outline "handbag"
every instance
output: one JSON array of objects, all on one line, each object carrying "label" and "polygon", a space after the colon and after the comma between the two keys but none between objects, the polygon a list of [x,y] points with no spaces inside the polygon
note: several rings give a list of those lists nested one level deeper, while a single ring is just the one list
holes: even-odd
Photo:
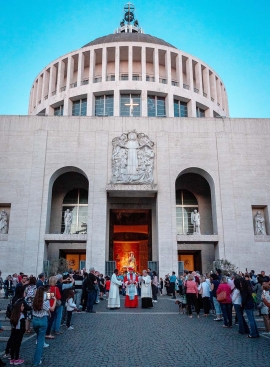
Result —
[{"label": "handbag", "polygon": [[221,291],[218,295],[217,293],[217,300],[218,302],[222,302],[226,300],[227,296],[227,295],[225,291]]}]

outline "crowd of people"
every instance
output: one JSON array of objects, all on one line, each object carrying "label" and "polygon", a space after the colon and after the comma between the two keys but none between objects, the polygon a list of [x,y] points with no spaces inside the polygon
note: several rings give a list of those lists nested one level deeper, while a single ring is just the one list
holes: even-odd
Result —
[{"label": "crowd of people", "polygon": [[[5,349],[5,358],[9,358],[9,364],[19,365],[25,362],[20,356],[20,347],[24,334],[36,332],[36,347],[34,357],[33,366],[39,366],[42,362],[43,348],[49,346],[48,341],[63,333],[60,329],[61,325],[65,325],[68,331],[73,330],[72,319],[73,312],[82,313],[80,312],[96,313],[93,306],[104,300],[108,301],[107,307],[114,310],[120,308],[120,293],[125,297],[124,306],[134,308],[139,306],[138,297],[141,297],[141,308],[152,308],[157,301],[157,296],[166,294],[176,300],[178,292],[179,298],[176,302],[184,313],[191,319],[195,313],[198,319],[203,308],[203,317],[208,317],[210,313],[215,315],[214,321],[223,321],[223,328],[231,328],[233,324],[233,308],[235,312],[234,324],[238,326],[239,334],[246,334],[248,338],[258,338],[259,334],[254,315],[254,309],[263,317],[265,328],[265,334],[270,336],[270,320],[269,316],[270,304],[270,277],[265,275],[264,271],[257,275],[252,271],[248,273],[234,273],[226,276],[219,268],[214,272],[202,275],[198,272],[185,271],[183,275],[177,277],[174,271],[159,280],[156,272],[149,269],[145,270],[140,274],[136,273],[132,267],[128,268],[127,274],[120,274],[116,268],[111,277],[102,275],[92,267],[88,272],[71,270],[63,274],[57,274],[46,279],[43,273],[36,277],[32,275],[28,276],[24,273],[9,275],[4,281],[0,273],[0,289],[4,289],[4,298],[11,298],[6,314],[10,319],[11,333]],[[0,359],[0,367],[7,365]],[[246,314],[248,320],[247,324],[244,314]],[[0,326],[0,332],[4,328]]]}]

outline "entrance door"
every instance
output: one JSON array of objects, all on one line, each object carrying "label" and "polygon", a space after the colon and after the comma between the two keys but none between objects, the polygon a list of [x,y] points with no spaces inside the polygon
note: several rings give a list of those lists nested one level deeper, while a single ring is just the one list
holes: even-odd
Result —
[{"label": "entrance door", "polygon": [[143,269],[147,269],[148,265],[148,261],[152,258],[151,210],[125,210],[118,209],[110,211],[110,237],[109,260],[116,262],[116,268],[121,272],[126,272],[128,267],[131,266],[137,271],[141,273]]},{"label": "entrance door", "polygon": [[66,252],[65,257],[68,263],[68,267],[74,270],[80,270],[82,262],[85,262],[86,258],[86,254],[84,253],[67,253]]},{"label": "entrance door", "polygon": [[201,251],[199,250],[194,250],[192,251],[178,251],[178,261],[183,261],[184,265],[184,270],[193,271],[202,271],[201,255]]}]

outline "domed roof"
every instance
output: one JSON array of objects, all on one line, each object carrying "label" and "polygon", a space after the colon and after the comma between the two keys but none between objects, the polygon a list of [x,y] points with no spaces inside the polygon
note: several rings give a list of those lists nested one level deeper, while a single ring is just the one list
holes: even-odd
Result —
[{"label": "domed roof", "polygon": [[150,43],[171,47],[176,48],[176,47],[161,39],[147,34],[139,33],[117,33],[113,34],[110,34],[106,36],[100,37],[94,40],[83,46],[84,47],[96,45],[105,43],[120,42],[141,42]]}]

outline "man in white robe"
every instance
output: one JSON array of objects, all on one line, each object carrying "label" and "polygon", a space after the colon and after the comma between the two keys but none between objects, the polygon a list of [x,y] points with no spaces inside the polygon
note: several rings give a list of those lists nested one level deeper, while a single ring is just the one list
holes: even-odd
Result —
[{"label": "man in white robe", "polygon": [[122,284],[122,281],[121,281],[117,279],[118,271],[116,268],[114,271],[114,273],[111,278],[110,285],[109,295],[108,300],[108,305],[107,307],[111,309],[120,308],[120,301],[119,288]]},{"label": "man in white robe", "polygon": [[153,307],[152,298],[152,292],[151,281],[151,277],[148,275],[146,270],[143,270],[143,274],[141,278],[141,292],[142,308],[149,308]]}]

